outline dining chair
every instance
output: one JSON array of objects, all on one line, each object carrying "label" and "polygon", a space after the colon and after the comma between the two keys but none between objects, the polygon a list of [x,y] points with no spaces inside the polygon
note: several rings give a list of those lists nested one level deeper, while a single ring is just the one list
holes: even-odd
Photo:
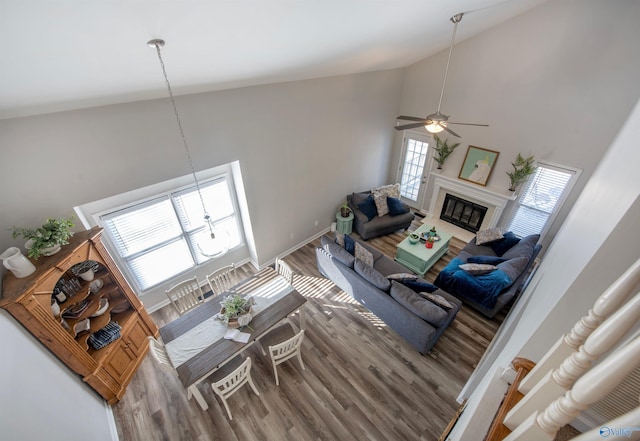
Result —
[{"label": "dining chair", "polygon": [[260,395],[252,380],[251,373],[252,360],[248,356],[243,362],[241,354],[240,354],[212,374],[213,383],[211,385],[215,394],[219,396],[226,410],[230,420],[232,420],[232,416],[226,399],[241,388],[244,384],[248,383],[255,394],[258,396]]},{"label": "dining chair", "polygon": [[175,373],[175,369],[166,351],[165,347],[162,343],[152,336],[147,337],[149,344],[149,349],[152,356],[160,365],[164,369],[173,373]]},{"label": "dining chair", "polygon": [[279,385],[279,379],[277,369],[278,365],[296,356],[303,371],[305,368],[301,356],[301,347],[304,337],[304,328],[296,333],[293,327],[290,323],[286,323],[268,332],[265,336],[261,337],[259,342],[261,347],[267,346],[273,367],[276,385]]},{"label": "dining chair", "polygon": [[236,271],[235,264],[232,264],[219,269],[212,273],[207,276],[207,279],[213,295],[216,296],[226,291],[233,286],[236,282]]},{"label": "dining chair", "polygon": [[181,282],[166,290],[166,294],[180,315],[204,303],[204,296],[196,276],[192,278]]},{"label": "dining chair", "polygon": [[275,264],[275,268],[276,272],[285,278],[289,284],[293,285],[293,272],[290,266],[286,262],[279,258],[276,258]]}]

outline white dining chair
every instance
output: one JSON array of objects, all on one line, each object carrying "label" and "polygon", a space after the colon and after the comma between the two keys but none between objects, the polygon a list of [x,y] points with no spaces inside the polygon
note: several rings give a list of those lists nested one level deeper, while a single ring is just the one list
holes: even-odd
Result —
[{"label": "white dining chair", "polygon": [[207,279],[212,292],[213,296],[217,296],[226,291],[234,285],[236,284],[236,271],[235,264],[232,264],[219,269],[212,273],[207,276]]},{"label": "white dining chair", "polygon": [[211,378],[213,379],[212,387],[214,392],[221,400],[226,410],[230,420],[232,420],[232,416],[226,399],[241,388],[244,384],[248,383],[255,394],[258,396],[260,395],[252,380],[251,373],[252,360],[249,356],[242,362],[242,355],[237,355],[234,359],[230,361],[221,368],[213,373]]},{"label": "white dining chair", "polygon": [[276,258],[275,265],[275,271],[286,279],[289,284],[293,285],[293,276],[294,274],[290,266],[286,262],[279,258]]},{"label": "white dining chair", "polygon": [[301,355],[301,347],[304,337],[304,328],[296,333],[291,323],[288,322],[268,332],[265,336],[261,337],[259,342],[261,347],[268,347],[268,352],[272,362],[276,385],[279,385],[279,379],[277,369],[278,365],[296,356],[303,371],[305,369]]},{"label": "white dining chair", "polygon": [[166,294],[180,315],[204,303],[204,295],[196,276],[195,277],[181,282],[167,290],[166,289]]},{"label": "white dining chair", "polygon": [[176,374],[175,369],[166,351],[165,347],[162,343],[152,336],[147,337],[149,344],[149,350],[152,356],[164,370],[169,371]]}]

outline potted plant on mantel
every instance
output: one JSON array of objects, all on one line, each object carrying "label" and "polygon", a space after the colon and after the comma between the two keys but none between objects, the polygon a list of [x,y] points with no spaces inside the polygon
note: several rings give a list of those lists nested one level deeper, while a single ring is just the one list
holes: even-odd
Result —
[{"label": "potted plant on mantel", "polygon": [[534,156],[532,156],[525,158],[519,153],[518,154],[516,160],[512,163],[513,171],[506,172],[510,180],[510,184],[509,191],[516,192],[517,187],[523,183],[531,174],[535,173],[537,167],[533,165],[534,161]]},{"label": "potted plant on mantel", "polygon": [[435,140],[436,144],[434,148],[435,154],[433,156],[438,165],[436,170],[442,170],[443,165],[447,158],[461,143],[456,143],[448,146],[448,141],[446,138],[443,142],[437,135],[432,136]]},{"label": "potted plant on mantel", "polygon": [[68,239],[74,235],[70,229],[74,227],[73,218],[65,219],[58,219],[48,218],[42,226],[34,229],[13,227],[12,238],[22,237],[26,239],[25,247],[28,251],[28,256],[36,260],[41,256],[50,256],[60,251],[61,246],[69,243]]}]

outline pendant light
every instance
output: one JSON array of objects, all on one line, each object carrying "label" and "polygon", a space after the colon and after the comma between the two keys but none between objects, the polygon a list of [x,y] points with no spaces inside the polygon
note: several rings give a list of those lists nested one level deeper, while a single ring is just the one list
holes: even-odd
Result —
[{"label": "pendant light", "polygon": [[212,220],[207,210],[193,163],[188,145],[184,133],[181,121],[161,53],[161,47],[164,47],[165,41],[161,39],[152,39],[146,43],[150,47],[155,48],[160,64],[176,120],[182,142],[190,167],[195,183],[197,192],[202,206],[205,231],[200,234],[196,241],[196,245],[199,251],[203,256],[211,258],[221,256],[229,250],[230,236],[227,230],[219,228]]}]

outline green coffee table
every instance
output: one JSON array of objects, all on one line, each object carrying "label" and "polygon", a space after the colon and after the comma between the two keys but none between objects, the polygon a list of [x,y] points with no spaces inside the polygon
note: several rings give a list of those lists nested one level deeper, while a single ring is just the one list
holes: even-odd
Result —
[{"label": "green coffee table", "polygon": [[[448,246],[452,236],[442,231],[436,233],[440,237],[440,241],[435,241],[432,248],[426,248],[425,243],[420,241],[415,244],[411,244],[408,237],[398,244],[395,260],[422,277],[426,274],[426,273],[442,256],[448,252]],[[432,226],[424,224],[413,232],[418,234],[429,231]]]}]

